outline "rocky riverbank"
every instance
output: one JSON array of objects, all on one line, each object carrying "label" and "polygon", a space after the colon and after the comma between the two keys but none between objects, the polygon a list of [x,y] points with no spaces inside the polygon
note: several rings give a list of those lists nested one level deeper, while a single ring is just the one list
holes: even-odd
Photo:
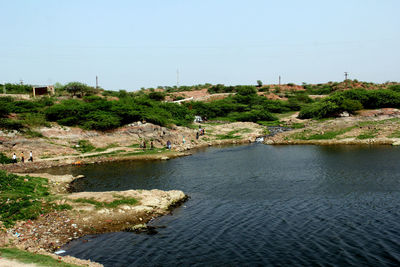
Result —
[{"label": "rocky riverbank", "polygon": [[272,145],[291,145],[302,144],[325,145],[400,145],[400,110],[389,108],[383,109],[361,111],[354,115],[347,114],[346,116],[332,119],[316,120],[308,120],[298,121],[302,122],[303,126],[291,131],[280,133],[265,139],[264,143]]},{"label": "rocky riverbank", "polygon": [[[208,146],[254,142],[256,138],[264,133],[265,127],[250,122],[197,124],[194,128],[177,127],[167,128],[147,123],[138,122],[110,132],[85,131],[79,128],[60,127],[56,125],[51,128],[43,127],[35,130],[44,137],[31,138],[17,132],[0,133],[0,151],[10,157],[14,153],[20,156],[21,151],[25,153],[25,157],[33,150],[34,162],[29,162],[25,159],[25,163],[2,165],[0,168],[12,172],[36,172],[41,169],[76,164],[88,164],[112,161],[135,160],[167,160],[172,158],[190,155],[190,150]],[[172,145],[171,151],[164,148],[169,140]],[[205,130],[205,135],[196,136],[200,128]],[[146,148],[141,147],[146,141]],[[153,148],[150,147],[153,142]]]},{"label": "rocky riverbank", "polygon": [[[50,255],[61,246],[74,239],[90,234],[95,234],[118,231],[130,230],[138,226],[143,229],[147,223],[156,217],[170,213],[171,208],[177,206],[188,198],[182,191],[174,190],[169,191],[153,190],[131,190],[123,191],[67,193],[69,185],[72,181],[78,178],[70,175],[30,174],[32,176],[37,176],[49,179],[49,187],[57,205],[70,205],[71,210],[56,211],[42,215],[35,220],[21,221],[11,228],[7,230],[0,240],[0,246],[9,246],[36,253]],[[84,264],[89,264],[85,261],[77,260],[73,263]],[[67,257],[70,261],[72,257]]]}]

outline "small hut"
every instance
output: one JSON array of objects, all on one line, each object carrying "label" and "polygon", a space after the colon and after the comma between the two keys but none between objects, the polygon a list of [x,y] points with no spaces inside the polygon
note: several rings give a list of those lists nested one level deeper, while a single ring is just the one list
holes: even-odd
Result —
[{"label": "small hut", "polygon": [[33,87],[33,97],[40,96],[41,96],[48,95],[46,96],[54,95],[55,93],[54,86],[37,86]]}]

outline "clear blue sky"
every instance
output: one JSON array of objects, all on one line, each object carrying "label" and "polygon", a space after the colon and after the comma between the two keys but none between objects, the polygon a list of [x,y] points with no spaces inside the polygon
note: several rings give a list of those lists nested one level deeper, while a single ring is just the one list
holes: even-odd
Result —
[{"label": "clear blue sky", "polygon": [[99,75],[99,84],[104,88],[113,90],[126,89],[130,91],[145,87],[176,84],[176,69],[180,71],[180,85],[190,85],[203,83],[244,84],[255,84],[258,79],[266,83],[277,83],[280,74],[284,83],[313,83],[343,80],[343,71],[348,71],[351,79],[377,82],[400,81],[400,0],[246,0],[158,0],[139,1],[67,0],[62,1],[46,0],[0,0],[0,83],[7,82],[17,83],[21,78],[25,83],[44,84],[59,82],[79,81],[91,85],[95,85],[95,76]]}]

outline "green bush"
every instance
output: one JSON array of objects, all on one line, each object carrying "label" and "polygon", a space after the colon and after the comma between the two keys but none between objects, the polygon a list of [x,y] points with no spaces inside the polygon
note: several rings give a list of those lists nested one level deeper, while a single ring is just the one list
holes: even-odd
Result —
[{"label": "green bush", "polygon": [[0,118],[0,129],[15,130],[20,130],[24,128],[24,127],[21,121],[4,118]]},{"label": "green bush", "polygon": [[8,157],[4,154],[0,152],[0,163],[3,164],[9,164],[13,162],[11,158]]},{"label": "green bush", "polygon": [[161,92],[152,92],[149,94],[149,98],[156,101],[161,101],[165,100],[165,93]]},{"label": "green bush", "polygon": [[0,192],[1,190],[0,199],[1,206],[0,213],[0,221],[2,221],[6,227],[12,226],[16,221],[21,220],[33,219],[37,218],[40,214],[44,214],[59,208],[56,204],[52,203],[49,197],[50,196],[47,179],[37,177],[21,176],[10,174],[0,170]]},{"label": "green bush", "polygon": [[346,91],[338,92],[331,95],[331,96],[320,101],[306,106],[301,109],[299,116],[301,118],[322,118],[335,116],[344,111],[352,113],[363,108],[371,109],[382,108],[400,108],[400,92],[386,89],[376,90],[354,89]]},{"label": "green bush", "polygon": [[388,89],[396,92],[400,92],[400,84],[396,84],[394,85],[390,85],[388,88]]},{"label": "green bush", "polygon": [[116,128],[120,126],[120,118],[117,116],[111,113],[98,110],[100,111],[95,111],[90,113],[86,116],[85,117],[85,122],[83,123],[83,127],[87,129],[91,129],[103,131]]},{"label": "green bush", "polygon": [[299,114],[299,118],[303,119],[314,118],[322,118],[335,116],[339,114],[340,110],[339,106],[332,102],[328,101],[320,101],[322,102],[317,102],[307,105],[301,109],[300,113]]}]

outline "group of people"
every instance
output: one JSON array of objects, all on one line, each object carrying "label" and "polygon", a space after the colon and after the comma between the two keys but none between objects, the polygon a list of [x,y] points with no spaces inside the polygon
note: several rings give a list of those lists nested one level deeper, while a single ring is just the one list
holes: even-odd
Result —
[{"label": "group of people", "polygon": [[[140,148],[143,148],[143,150],[146,150],[147,146],[146,140],[145,142],[144,140],[142,144],[140,144]],[[151,150],[154,149],[154,145],[152,140],[150,143],[150,148]]]},{"label": "group of people", "polygon": [[196,134],[196,139],[199,139],[199,136],[203,136],[205,133],[205,129],[200,126],[199,125],[199,129],[197,133]]},{"label": "group of people", "polygon": [[[23,151],[22,151],[20,156],[20,160],[23,164],[25,161],[25,159]],[[17,161],[17,157],[15,153],[13,153],[12,160],[13,163],[17,163],[18,159]],[[28,162],[29,161],[33,162],[33,155],[32,151],[30,151],[29,156]]]}]

